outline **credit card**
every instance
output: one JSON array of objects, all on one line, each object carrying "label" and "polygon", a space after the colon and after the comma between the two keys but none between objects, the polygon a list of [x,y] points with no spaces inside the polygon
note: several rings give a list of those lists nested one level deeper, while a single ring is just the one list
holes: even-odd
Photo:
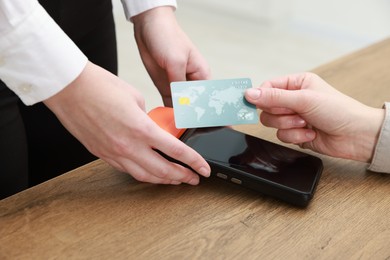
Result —
[{"label": "credit card", "polygon": [[174,117],[176,128],[193,128],[223,126],[245,124],[256,124],[260,121],[255,106],[246,101],[244,96],[245,90],[252,87],[251,79],[247,78],[236,78],[234,79],[208,80],[172,82],[171,89],[174,112]]}]

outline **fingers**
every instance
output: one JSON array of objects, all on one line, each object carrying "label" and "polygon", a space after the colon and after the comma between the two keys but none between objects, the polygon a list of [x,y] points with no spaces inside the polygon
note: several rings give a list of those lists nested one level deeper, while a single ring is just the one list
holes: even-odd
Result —
[{"label": "fingers", "polygon": [[206,80],[211,78],[211,75],[209,66],[207,62],[201,54],[197,51],[192,51],[189,58],[186,74],[186,79],[189,80]]},{"label": "fingers", "polygon": [[181,59],[177,56],[175,60],[170,60],[169,64],[166,68],[166,72],[168,77],[169,82],[177,81],[196,80],[205,80],[210,78],[210,70],[208,65],[205,59],[201,55],[196,52],[198,51],[192,51],[197,53],[195,54],[190,54],[190,56],[185,56]]},{"label": "fingers", "polygon": [[141,156],[131,158],[127,157],[115,157],[114,159],[106,158],[104,160],[117,169],[123,172],[127,172],[138,181],[159,184],[174,184],[187,183],[191,185],[197,185],[199,182],[199,176],[191,170],[177,164],[170,162],[151,149],[146,149],[146,146],[144,150],[140,149],[136,152]]},{"label": "fingers", "polygon": [[[130,173],[135,179],[141,182],[144,182],[156,184],[170,184],[177,185],[183,183],[187,183],[193,185],[199,184],[199,177],[192,172],[193,176],[185,178],[183,177],[181,178],[173,176],[173,178],[167,174],[162,174],[161,171],[155,169],[161,169],[162,167],[156,166],[157,162],[152,160],[154,159],[148,160],[148,164],[138,164],[133,161],[126,158],[122,158],[122,168],[124,168],[126,172]],[[173,172],[170,168],[169,173]]]},{"label": "fingers", "polygon": [[187,165],[195,171],[201,175],[205,177],[209,177],[211,171],[210,167],[203,157],[199,155],[196,151],[186,145],[175,137],[170,134],[166,132],[161,130],[158,136],[155,136],[153,146],[154,147],[162,152],[168,156],[181,162]]},{"label": "fingers", "polygon": [[251,103],[255,105],[259,108],[268,111],[272,111],[272,113],[281,114],[290,114],[294,111],[301,111],[300,107],[304,104],[304,96],[301,92],[298,96],[295,91],[289,91],[281,89],[275,88],[250,88],[245,93],[245,98]]},{"label": "fingers", "polygon": [[301,128],[306,126],[306,121],[296,114],[288,115],[276,115],[272,113],[262,112],[260,115],[260,120],[262,124],[268,127],[271,127],[279,129],[284,129]]},{"label": "fingers", "polygon": [[314,130],[306,128],[295,128],[293,129],[281,129],[277,131],[277,136],[280,141],[287,143],[298,144],[305,143],[313,141],[316,137],[316,133]]},{"label": "fingers", "polygon": [[314,106],[313,99],[316,94],[312,90],[316,90],[319,92],[326,92],[333,89],[328,84],[315,74],[306,72],[308,73],[294,74],[274,79],[263,83],[260,88],[253,88],[246,91],[246,97],[248,101],[254,104],[259,108],[277,114],[288,114],[292,111],[298,112],[302,112],[305,108]]},{"label": "fingers", "polygon": [[[205,160],[194,150],[189,147],[172,135],[163,130],[156,124],[152,121],[143,125],[143,129],[139,129],[137,139],[142,139],[143,141],[133,145],[127,153],[126,159],[122,155],[121,166],[135,178],[140,181],[156,183],[169,183],[171,181],[195,185],[199,183],[199,176],[194,171],[205,177],[209,177],[211,169]],[[169,161],[156,152],[153,148],[158,150],[170,157],[177,160],[190,167],[190,169]]]},{"label": "fingers", "polygon": [[316,136],[316,132],[308,127],[307,122],[298,115],[297,114],[289,115],[276,115],[265,112],[261,112],[260,119],[262,124],[268,127],[272,127],[278,129],[277,134],[278,139],[286,143],[300,144],[310,142],[314,140]]},{"label": "fingers", "polygon": [[296,90],[303,89],[305,88],[307,83],[309,84],[314,81],[318,81],[319,77],[315,74],[308,72],[305,73],[293,74],[280,77],[271,80],[264,83],[263,83],[262,87],[269,88],[277,88],[287,90]]},{"label": "fingers", "polygon": [[178,56],[173,59],[172,57],[168,62],[166,68],[165,67],[167,77],[169,82],[178,81],[185,81],[186,79],[187,64],[187,60],[185,57],[181,58]]}]

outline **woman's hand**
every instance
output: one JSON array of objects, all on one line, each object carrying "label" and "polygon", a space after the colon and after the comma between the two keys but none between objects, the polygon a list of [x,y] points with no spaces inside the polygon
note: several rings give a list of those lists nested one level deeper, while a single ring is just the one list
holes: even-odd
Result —
[{"label": "woman's hand", "polygon": [[169,156],[190,166],[193,170],[206,177],[210,176],[210,167],[200,155],[170,134],[164,131],[147,116],[144,107],[144,100],[137,90],[114,75],[89,62],[79,77],[63,90],[44,102],[56,115],[66,128],[91,152],[121,171],[128,173],[138,180],[145,182],[167,184],[179,184],[183,182],[195,185],[199,183],[199,176],[189,169],[166,160],[153,149],[157,149]]},{"label": "woman's hand", "polygon": [[152,9],[133,17],[134,29],[135,37],[142,60],[151,78],[161,94],[165,106],[172,106],[170,87],[170,82],[175,81],[198,80],[208,79],[210,75],[209,67],[206,61],[177,23],[172,7],[163,6]]},{"label": "woman's hand", "polygon": [[386,111],[367,106],[343,94],[332,87],[318,76],[312,73],[304,73],[279,78],[263,83],[261,87],[251,89],[246,92],[246,99],[262,110],[260,117],[261,122],[266,126],[277,128],[277,137],[284,142],[297,144],[304,148],[335,157],[350,159],[367,162],[371,161]]}]

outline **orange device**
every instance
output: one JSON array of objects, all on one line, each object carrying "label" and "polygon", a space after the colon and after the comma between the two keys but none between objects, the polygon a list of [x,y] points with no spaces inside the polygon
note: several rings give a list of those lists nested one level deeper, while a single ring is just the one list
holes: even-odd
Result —
[{"label": "orange device", "polygon": [[174,136],[178,138],[180,138],[186,130],[187,129],[177,129],[175,126],[174,119],[174,115],[173,108],[169,107],[157,107],[153,109],[148,113],[148,114],[151,119],[155,122],[162,128]]}]

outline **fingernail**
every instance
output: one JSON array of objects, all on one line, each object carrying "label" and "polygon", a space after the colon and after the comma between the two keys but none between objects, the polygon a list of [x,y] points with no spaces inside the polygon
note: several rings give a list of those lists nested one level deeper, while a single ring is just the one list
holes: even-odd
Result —
[{"label": "fingernail", "polygon": [[260,97],[261,92],[260,89],[256,88],[250,88],[246,90],[246,93],[248,97],[252,99],[256,99]]},{"label": "fingernail", "polygon": [[316,133],[313,131],[308,131],[305,133],[306,137],[310,139],[310,141],[314,140],[316,136]]},{"label": "fingernail", "polygon": [[198,178],[195,178],[191,179],[188,183],[188,184],[193,185],[197,185],[199,183],[199,179]]},{"label": "fingernail", "polygon": [[209,170],[205,167],[201,167],[198,172],[199,172],[199,174],[205,177],[209,177],[210,175],[210,170]]},{"label": "fingernail", "polygon": [[293,125],[296,126],[305,126],[306,125],[306,121],[302,119],[296,119],[293,121]]}]

